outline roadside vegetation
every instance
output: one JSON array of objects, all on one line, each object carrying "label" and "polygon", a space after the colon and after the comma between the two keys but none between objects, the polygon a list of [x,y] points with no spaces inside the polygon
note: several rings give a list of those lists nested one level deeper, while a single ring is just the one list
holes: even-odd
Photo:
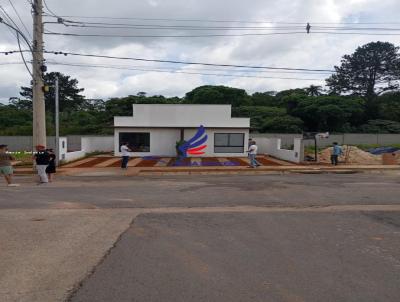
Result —
[{"label": "roadside vegetation", "polygon": [[[54,134],[54,80],[57,75],[60,80],[60,113],[61,135],[84,134],[113,134],[113,116],[128,116],[132,114],[132,104],[231,104],[233,108],[232,113],[234,117],[251,117],[251,131],[262,133],[301,133],[305,131],[360,133],[400,133],[400,59],[399,48],[388,42],[373,42],[357,48],[353,54],[343,56],[340,66],[335,67],[336,72],[326,79],[327,89],[313,85],[308,87],[281,91],[271,91],[257,92],[250,95],[243,89],[221,86],[201,86],[187,93],[183,98],[158,95],[150,96],[143,92],[125,97],[105,100],[97,99],[86,100],[82,94],[85,89],[79,87],[78,80],[59,73],[49,73],[45,75],[45,82],[51,89],[46,95],[46,102],[48,135]],[[0,135],[32,135],[32,89],[28,87],[21,87],[20,98],[10,98],[9,105],[0,105]]]}]

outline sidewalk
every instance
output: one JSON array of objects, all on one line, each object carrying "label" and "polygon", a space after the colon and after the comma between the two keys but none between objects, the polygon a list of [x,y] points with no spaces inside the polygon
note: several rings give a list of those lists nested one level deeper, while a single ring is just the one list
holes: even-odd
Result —
[{"label": "sidewalk", "polygon": [[[345,165],[332,167],[328,166],[307,166],[299,165],[297,166],[264,166],[254,169],[243,167],[166,167],[162,168],[156,167],[132,167],[125,170],[118,168],[60,168],[57,173],[58,175],[99,177],[104,176],[126,176],[149,175],[179,175],[202,174],[258,174],[281,173],[300,173],[309,174],[332,173],[338,173],[347,174],[361,172],[384,171],[400,171],[400,165]],[[18,175],[28,175],[33,174],[32,169],[28,169],[16,169],[15,174]]]},{"label": "sidewalk", "polygon": [[[124,176],[147,175],[172,175],[205,174],[251,174],[284,173],[301,173],[308,174],[331,173],[353,173],[369,171],[381,171],[400,170],[400,165],[348,165],[344,164],[336,166],[324,164],[307,164],[299,165],[287,162],[266,156],[260,156],[258,159],[262,165],[255,169],[248,167],[248,158],[188,158],[182,162],[178,162],[173,158],[150,157],[148,158],[132,158],[129,163],[127,170],[120,170],[120,158],[100,156],[102,157],[89,157],[60,167],[57,171],[58,175],[81,176]],[[31,167],[16,167],[15,174],[19,175],[35,173]]]}]

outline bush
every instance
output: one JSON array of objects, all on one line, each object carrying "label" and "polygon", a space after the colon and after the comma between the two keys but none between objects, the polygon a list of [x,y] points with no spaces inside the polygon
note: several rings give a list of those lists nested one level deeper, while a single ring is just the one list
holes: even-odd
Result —
[{"label": "bush", "polygon": [[366,124],[360,126],[360,132],[365,133],[400,133],[400,123],[398,122],[387,120],[371,120]]}]

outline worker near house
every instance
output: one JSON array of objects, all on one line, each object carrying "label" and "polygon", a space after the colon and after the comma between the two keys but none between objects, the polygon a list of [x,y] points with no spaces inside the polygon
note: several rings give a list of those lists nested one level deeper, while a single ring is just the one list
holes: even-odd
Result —
[{"label": "worker near house", "polygon": [[47,151],[45,146],[41,145],[37,145],[39,146],[36,146],[36,152],[33,157],[34,162],[35,160],[36,168],[39,178],[39,184],[46,184],[49,182],[48,177],[46,173],[46,170],[50,162],[50,155]]},{"label": "worker near house", "polygon": [[122,157],[121,164],[121,168],[123,169],[127,169],[130,157],[130,152],[132,152],[132,150],[128,147],[128,143],[127,142],[123,142],[121,148]]},{"label": "worker near house", "polygon": [[[254,139],[250,138],[248,140],[248,150],[250,148],[253,142],[253,140]],[[248,157],[250,157],[249,153],[248,152]]]},{"label": "worker near house", "polygon": [[7,145],[0,145],[0,175],[3,175],[5,179],[8,186],[11,187],[15,187],[19,186],[18,184],[14,184],[12,181],[13,171],[12,165],[12,161],[16,159],[12,155],[8,153],[7,152]]},{"label": "worker near house", "polygon": [[252,141],[250,146],[248,150],[248,152],[250,160],[250,168],[255,168],[261,165],[256,159],[257,154],[258,150],[258,147],[255,141]]},{"label": "worker near house", "polygon": [[343,151],[341,147],[340,147],[336,141],[335,143],[334,141],[333,146],[331,153],[331,161],[332,165],[338,165],[338,160],[339,156],[343,155]]}]

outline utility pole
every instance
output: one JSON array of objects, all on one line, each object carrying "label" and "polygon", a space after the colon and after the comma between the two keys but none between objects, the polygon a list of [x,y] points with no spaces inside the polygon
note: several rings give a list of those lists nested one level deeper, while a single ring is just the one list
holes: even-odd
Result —
[{"label": "utility pole", "polygon": [[43,74],[46,70],[45,69],[43,54],[44,49],[43,36],[43,24],[42,22],[43,6],[42,0],[34,0],[33,9],[33,33],[34,37],[33,44],[33,64],[32,62],[33,76],[32,90],[33,96],[33,146],[40,145],[46,146],[46,119],[45,110],[44,87]]},{"label": "utility pole", "polygon": [[56,141],[55,144],[56,164],[57,168],[59,166],[60,158],[60,149],[59,142],[60,144],[59,131],[59,79],[57,75],[55,85],[55,137]]}]

